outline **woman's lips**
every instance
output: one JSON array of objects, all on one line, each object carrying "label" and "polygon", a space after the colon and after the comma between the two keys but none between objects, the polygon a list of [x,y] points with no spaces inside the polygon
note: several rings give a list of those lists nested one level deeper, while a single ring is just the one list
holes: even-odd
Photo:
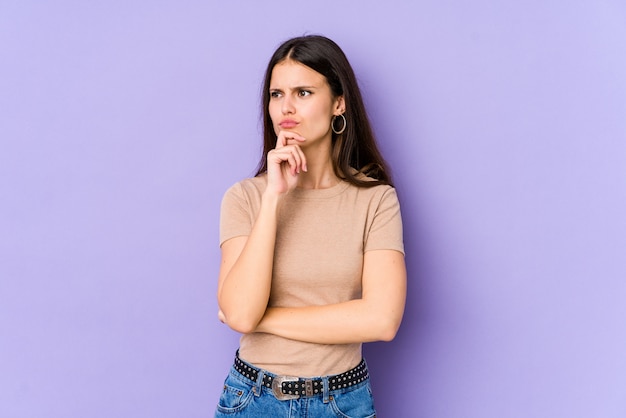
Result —
[{"label": "woman's lips", "polygon": [[298,122],[291,120],[284,120],[280,122],[279,125],[282,129],[290,129],[296,127],[298,124]]}]

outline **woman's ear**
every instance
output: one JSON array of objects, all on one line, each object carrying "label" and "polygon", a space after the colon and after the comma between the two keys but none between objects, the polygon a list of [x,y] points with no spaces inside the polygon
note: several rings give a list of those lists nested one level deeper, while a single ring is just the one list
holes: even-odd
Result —
[{"label": "woman's ear", "polygon": [[338,96],[335,101],[333,115],[338,116],[344,113],[345,111],[345,101],[343,96]]}]

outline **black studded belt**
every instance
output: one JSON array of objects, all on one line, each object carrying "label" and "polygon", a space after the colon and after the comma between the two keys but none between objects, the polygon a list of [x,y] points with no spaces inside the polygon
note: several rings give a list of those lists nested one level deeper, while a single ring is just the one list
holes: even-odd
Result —
[{"label": "black studded belt", "polygon": [[[292,376],[275,376],[263,374],[262,385],[268,388],[271,388],[276,398],[282,400],[296,399],[302,397],[309,397],[318,395],[323,393],[323,378],[304,378]],[[361,359],[361,362],[354,368],[343,373],[326,377],[329,391],[346,388],[356,385],[366,380],[369,376],[368,370],[365,361]],[[234,369],[247,378],[255,382],[257,381],[260,370],[240,359],[237,352],[234,364]]]}]

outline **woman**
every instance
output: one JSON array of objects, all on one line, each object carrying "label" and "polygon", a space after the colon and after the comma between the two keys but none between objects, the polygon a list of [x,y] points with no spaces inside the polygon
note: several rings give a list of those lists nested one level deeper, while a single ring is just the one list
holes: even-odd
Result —
[{"label": "woman", "polygon": [[367,369],[361,353],[362,342],[393,340],[402,319],[406,290],[406,276],[399,204],[387,167],[377,148],[353,71],[341,49],[332,41],[322,36],[304,36],[285,41],[275,52],[268,65],[263,88],[264,148],[256,177],[238,182],[223,197],[220,231],[222,257],[218,285],[219,318],[234,330],[242,333],[240,345],[217,408],[216,416],[267,417],[374,417],[375,413]]}]

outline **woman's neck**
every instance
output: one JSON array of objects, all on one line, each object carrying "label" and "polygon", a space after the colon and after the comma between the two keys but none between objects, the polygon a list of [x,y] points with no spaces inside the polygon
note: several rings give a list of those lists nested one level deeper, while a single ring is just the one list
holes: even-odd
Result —
[{"label": "woman's neck", "polygon": [[332,187],[339,183],[340,179],[336,175],[333,168],[332,160],[330,156],[330,149],[326,152],[310,152],[310,150],[304,150],[307,163],[307,171],[300,173],[297,187],[304,189],[322,189]]}]

